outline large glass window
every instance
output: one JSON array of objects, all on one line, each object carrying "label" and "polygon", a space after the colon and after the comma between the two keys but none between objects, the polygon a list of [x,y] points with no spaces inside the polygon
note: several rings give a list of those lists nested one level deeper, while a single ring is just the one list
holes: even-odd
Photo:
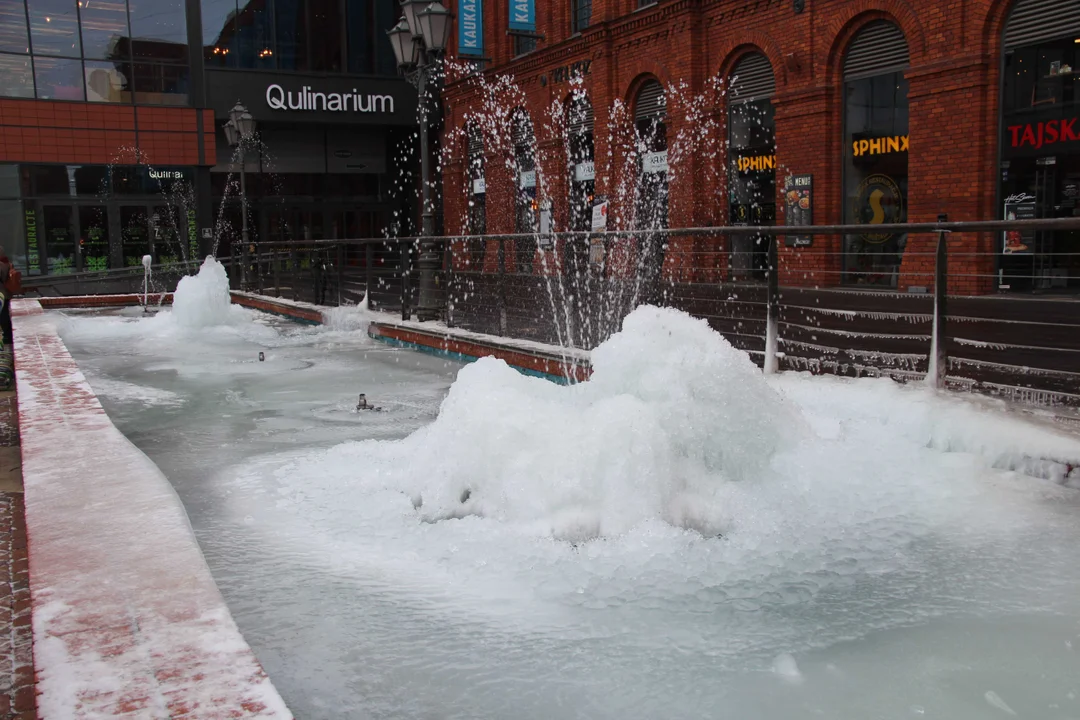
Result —
[{"label": "large glass window", "polygon": [[13,55],[0,53],[0,96],[7,97],[13,97],[34,98],[34,83],[30,55]]},{"label": "large glass window", "polygon": [[127,10],[125,0],[95,0],[80,7],[81,32],[83,52],[85,58],[106,60],[120,57],[121,51],[117,45],[129,36]]},{"label": "large glass window", "polygon": [[396,66],[386,33],[401,14],[397,0],[233,0],[201,0],[204,56],[209,67],[240,68],[276,68],[289,71],[395,75]]},{"label": "large glass window", "polygon": [[582,31],[590,25],[592,5],[592,0],[571,0],[572,17],[571,18],[572,32],[577,33]]},{"label": "large glass window", "polygon": [[[869,225],[906,222],[908,183],[908,84],[902,72],[898,71],[845,82],[845,169],[844,173],[845,193],[844,219],[846,223]],[[896,287],[899,269],[907,237],[903,234],[874,232],[871,227],[863,234],[845,236],[845,281],[850,283]]]},{"label": "large glass window", "polygon": [[80,57],[81,53],[76,0],[31,0],[28,4],[31,36],[33,51],[35,55],[50,55],[66,57]]},{"label": "large glass window", "polygon": [[393,56],[385,31],[395,24],[398,14],[398,3],[394,0],[347,0],[348,32],[347,42],[349,63],[349,71],[355,73],[393,75],[396,71]]},{"label": "large glass window", "polygon": [[15,53],[29,53],[26,10],[22,0],[0,0],[0,51]]},{"label": "large glass window", "polygon": [[84,88],[83,68],[81,60],[75,59],[44,57],[38,57],[34,58],[34,75],[38,98],[45,99],[70,100],[80,101],[85,99]]},{"label": "large glass window", "polygon": [[[186,10],[184,0],[0,0],[0,96],[102,102],[183,105],[188,103],[189,79]],[[9,53],[27,53],[32,46],[34,57]]]}]

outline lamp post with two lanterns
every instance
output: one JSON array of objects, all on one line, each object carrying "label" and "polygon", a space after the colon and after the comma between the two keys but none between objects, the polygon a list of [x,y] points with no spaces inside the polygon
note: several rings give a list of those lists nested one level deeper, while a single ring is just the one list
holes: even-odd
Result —
[{"label": "lamp post with two lanterns", "polygon": [[399,69],[418,90],[420,111],[419,132],[421,161],[422,235],[419,258],[420,278],[420,292],[416,315],[420,321],[437,319],[439,314],[436,299],[436,272],[440,265],[440,253],[431,238],[435,233],[431,185],[431,177],[428,123],[428,91],[431,86],[437,98],[440,87],[437,71],[448,41],[451,24],[451,13],[441,3],[428,0],[402,0],[404,18],[388,34]]}]

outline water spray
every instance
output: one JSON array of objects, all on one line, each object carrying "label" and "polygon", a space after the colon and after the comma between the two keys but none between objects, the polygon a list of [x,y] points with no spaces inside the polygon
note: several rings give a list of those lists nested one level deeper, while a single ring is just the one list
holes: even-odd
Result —
[{"label": "water spray", "polygon": [[144,284],[143,301],[144,313],[149,313],[148,298],[148,288],[151,274],[152,256],[148,254],[142,257],[142,264],[144,268]]}]

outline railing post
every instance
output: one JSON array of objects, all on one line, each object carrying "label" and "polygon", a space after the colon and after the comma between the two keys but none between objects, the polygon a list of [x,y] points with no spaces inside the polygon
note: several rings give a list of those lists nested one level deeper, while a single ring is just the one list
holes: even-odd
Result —
[{"label": "railing post", "polygon": [[369,308],[373,306],[372,291],[374,272],[374,246],[368,242],[365,246],[365,292],[367,297]]},{"label": "railing post", "polygon": [[448,240],[444,246],[444,266],[445,270],[444,287],[444,301],[446,310],[445,317],[445,321],[448,327],[454,327],[453,312],[453,302],[451,296],[451,290],[454,285],[454,259],[453,240]]},{"label": "railing post", "polygon": [[[935,258],[934,309],[931,348],[928,371],[928,379],[933,388],[944,389],[948,365],[948,357],[946,345],[947,291],[948,264],[947,243],[948,230],[941,229],[938,233],[937,245]],[[946,214],[942,214],[938,216],[938,223],[945,223],[948,219]]]},{"label": "railing post", "polygon": [[345,254],[346,256],[345,246],[338,244],[336,248],[337,278],[337,306],[341,306],[343,302],[343,288],[344,272]]},{"label": "railing post", "polygon": [[280,282],[280,264],[281,260],[279,252],[276,248],[271,250],[271,259],[273,275],[275,294],[276,297],[281,297]]},{"label": "railing post", "polygon": [[771,374],[778,371],[778,357],[777,353],[779,312],[778,249],[778,235],[770,235],[768,243],[767,270],[767,320],[765,350],[763,369],[765,374]]},{"label": "railing post", "polygon": [[289,262],[291,273],[290,283],[292,291],[292,300],[297,302],[298,298],[297,290],[299,283],[300,270],[295,246],[291,246],[289,250]]},{"label": "railing post", "polygon": [[506,263],[505,242],[501,237],[498,241],[498,279],[497,283],[498,295],[499,326],[501,335],[506,336],[508,333],[508,327],[505,297],[506,291],[505,267]]},{"label": "railing post", "polygon": [[401,286],[401,312],[403,321],[407,321],[411,319],[411,315],[409,307],[409,283],[410,261],[410,253],[407,241],[400,241],[400,248]]}]

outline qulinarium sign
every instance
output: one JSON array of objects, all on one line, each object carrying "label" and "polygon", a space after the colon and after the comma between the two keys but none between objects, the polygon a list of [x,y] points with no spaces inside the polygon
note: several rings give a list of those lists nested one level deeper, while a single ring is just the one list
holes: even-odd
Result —
[{"label": "qulinarium sign", "polygon": [[355,87],[352,92],[336,93],[326,93],[313,91],[310,86],[304,86],[299,92],[287,91],[280,85],[272,84],[267,87],[265,94],[266,103],[272,110],[279,111],[355,112],[393,114],[395,108],[393,96],[382,94],[360,94]]}]

